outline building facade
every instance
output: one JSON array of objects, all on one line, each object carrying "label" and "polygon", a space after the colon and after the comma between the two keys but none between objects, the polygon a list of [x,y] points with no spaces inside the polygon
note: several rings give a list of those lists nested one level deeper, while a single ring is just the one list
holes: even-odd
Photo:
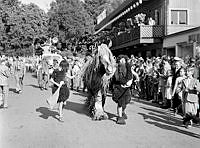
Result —
[{"label": "building facade", "polygon": [[176,56],[184,58],[188,56],[192,57],[196,57],[196,56],[200,57],[200,27],[195,27],[197,28],[194,28],[168,35],[163,41],[163,53],[167,55],[174,56]]},{"label": "building facade", "polygon": [[[114,33],[111,38],[112,40],[112,45],[111,49],[114,54],[118,54],[125,53],[129,55],[133,54],[139,56],[145,57],[150,56],[158,56],[164,53],[170,53],[170,55],[176,55],[177,51],[169,50],[163,50],[163,44],[166,38],[172,34],[200,26],[200,19],[197,19],[200,12],[199,5],[200,7],[200,0],[194,0],[196,1],[188,0],[127,0],[120,5],[118,9],[117,9],[109,15],[101,22],[95,27],[97,33],[104,30],[108,30],[112,32],[116,32],[114,28],[118,28],[118,33]],[[123,29],[126,24],[128,20],[131,20],[132,28],[128,31]],[[142,18],[142,14],[146,15],[142,23],[137,21]],[[149,18],[153,18],[154,22],[153,24],[149,23]]]}]

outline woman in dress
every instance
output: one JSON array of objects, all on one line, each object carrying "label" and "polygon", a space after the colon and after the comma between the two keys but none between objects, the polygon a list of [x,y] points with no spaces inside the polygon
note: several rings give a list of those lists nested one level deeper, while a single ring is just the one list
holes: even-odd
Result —
[{"label": "woman in dress", "polygon": [[73,79],[75,76],[76,75],[72,76],[71,76],[69,72],[69,63],[65,60],[64,60],[60,62],[59,67],[60,68],[55,69],[53,72],[50,80],[53,84],[52,90],[52,94],[54,94],[59,87],[60,87],[59,95],[57,103],[59,104],[59,121],[64,122],[63,117],[63,105],[66,105],[66,101],[69,97],[70,92],[69,91],[68,85],[67,84],[69,79]]},{"label": "woman in dress", "polygon": [[183,99],[183,93],[182,89],[183,87],[183,80],[186,78],[185,74],[185,70],[183,67],[179,69],[179,75],[176,79],[174,87],[172,92],[173,102],[173,106],[172,104],[174,111],[174,112],[178,112],[181,106],[182,110],[182,114],[184,115]]},{"label": "woman in dress", "polygon": [[198,108],[199,110],[199,106],[198,99],[199,101],[198,95],[200,91],[200,84],[198,80],[197,79],[193,77],[195,70],[194,68],[190,67],[189,67],[186,72],[187,72],[187,78],[183,80],[183,96],[185,111],[185,115],[183,119],[183,123],[188,129],[189,123],[190,122],[192,126],[192,124],[193,122],[197,124],[199,124],[200,123],[200,119],[196,116],[197,112]]},{"label": "woman in dress", "polygon": [[117,103],[117,112],[118,116],[116,124],[126,124],[125,119],[127,119],[127,116],[125,112],[127,104],[130,103],[131,99],[131,94],[130,89],[132,82],[132,77],[131,67],[129,63],[128,62],[128,57],[125,55],[119,55],[118,60],[117,70],[116,71],[113,77],[112,84],[113,84],[113,88],[112,97],[113,101]]}]

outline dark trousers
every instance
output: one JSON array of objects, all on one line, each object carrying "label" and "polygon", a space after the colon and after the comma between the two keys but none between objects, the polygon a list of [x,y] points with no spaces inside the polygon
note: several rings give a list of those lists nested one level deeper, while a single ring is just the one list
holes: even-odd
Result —
[{"label": "dark trousers", "polygon": [[186,114],[185,118],[183,120],[183,124],[186,125],[187,125],[190,120],[191,120],[195,123],[200,123],[200,118],[199,118],[195,115]]},{"label": "dark trousers", "polygon": [[176,92],[175,94],[172,101],[172,108],[175,109],[177,108],[177,110],[179,106],[180,108],[181,102],[181,98],[179,98],[179,96]]}]

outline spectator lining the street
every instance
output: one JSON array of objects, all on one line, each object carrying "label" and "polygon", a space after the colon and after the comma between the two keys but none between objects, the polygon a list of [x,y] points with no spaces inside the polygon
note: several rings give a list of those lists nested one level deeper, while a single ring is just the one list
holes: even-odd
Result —
[{"label": "spectator lining the street", "polygon": [[172,81],[173,75],[171,70],[168,70],[167,73],[167,77],[168,75],[166,86],[165,93],[165,97],[167,100],[166,104],[167,108],[173,107],[171,106],[172,102],[171,104],[172,96]]},{"label": "spectator lining the street", "polygon": [[0,62],[1,62],[0,65],[0,90],[1,88],[0,92],[1,90],[0,97],[0,106],[2,106],[4,108],[8,108],[8,95],[9,87],[8,80],[10,76],[10,72],[8,67],[6,65],[6,61],[2,59]]},{"label": "spectator lining the street", "polygon": [[153,71],[152,75],[151,84],[152,84],[151,89],[151,93],[153,101],[153,102],[158,103],[159,99],[157,98],[159,97],[158,94],[159,90],[158,92],[159,86],[159,73],[157,71]]},{"label": "spectator lining the street", "polygon": [[198,99],[199,101],[198,94],[200,91],[200,86],[199,81],[195,78],[193,76],[194,72],[194,68],[188,68],[187,71],[187,77],[184,81],[183,79],[184,88],[183,90],[184,94],[184,98],[185,112],[185,116],[183,120],[183,123],[186,127],[186,129],[189,125],[189,123],[199,123],[200,121],[200,120],[196,115],[199,108]]}]

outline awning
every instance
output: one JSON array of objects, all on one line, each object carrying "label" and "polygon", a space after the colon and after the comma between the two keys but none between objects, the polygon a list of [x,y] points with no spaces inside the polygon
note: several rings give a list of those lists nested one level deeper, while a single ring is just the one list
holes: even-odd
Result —
[{"label": "awning", "polygon": [[[142,4],[143,1],[148,1],[146,0],[133,0],[135,1],[131,0],[127,0],[123,3],[122,4],[118,10],[116,10],[112,13],[106,18],[105,17],[105,21],[112,16],[121,10],[122,12],[110,21],[104,25],[97,31],[93,34],[97,34],[104,29],[120,18],[132,10],[136,8],[141,4]],[[122,10],[127,6],[130,5],[130,6],[123,11]]]}]

